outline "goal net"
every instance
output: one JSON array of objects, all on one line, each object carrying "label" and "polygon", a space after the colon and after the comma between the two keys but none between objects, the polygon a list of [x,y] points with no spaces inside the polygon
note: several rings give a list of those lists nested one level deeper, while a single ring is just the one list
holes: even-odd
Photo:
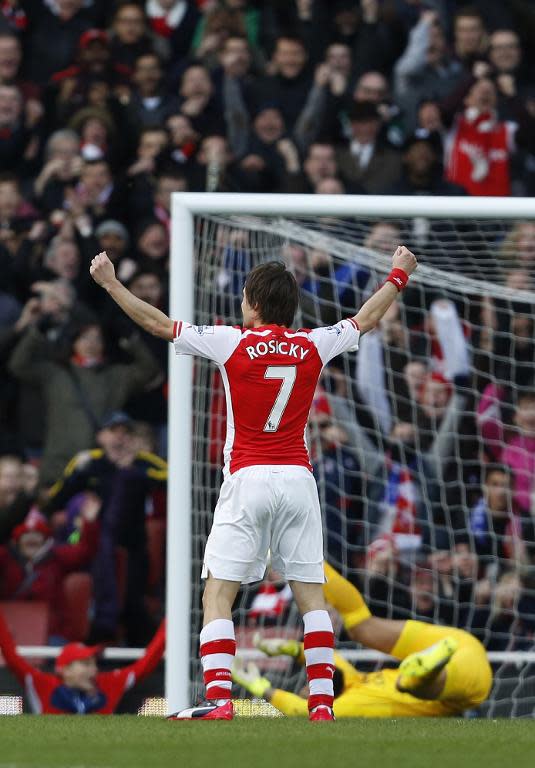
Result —
[{"label": "goal net", "polygon": [[[406,200],[355,198],[340,211],[340,198],[301,199],[301,210],[291,198],[281,200],[280,210],[291,209],[293,215],[245,213],[240,196],[211,196],[215,210],[175,218],[172,286],[183,279],[182,266],[192,245],[192,322],[197,325],[240,324],[242,290],[246,273],[258,263],[274,259],[284,260],[296,275],[302,296],[296,327],[328,326],[354,313],[385,279],[396,246],[402,242],[416,252],[420,265],[405,292],[377,329],[362,337],[359,351],[336,358],[323,371],[310,415],[308,441],[323,512],[326,559],[361,590],[374,614],[383,618],[414,619],[466,628],[483,642],[492,661],[495,681],[491,697],[478,711],[479,716],[531,716],[535,711],[535,349],[534,337],[535,207],[525,202],[521,219],[509,200],[490,218],[484,201]],[[225,425],[225,399],[220,373],[212,364],[197,358],[179,375],[192,406],[184,418],[191,423],[187,436],[191,460],[184,470],[184,453],[171,439],[170,474],[182,471],[182,509],[171,494],[169,558],[179,557],[173,542],[181,541],[182,580],[172,564],[168,577],[171,638],[186,635],[188,700],[201,695],[198,638],[201,625],[202,556],[220,486]],[[269,570],[263,583],[241,589],[235,610],[238,646],[242,654],[255,659],[276,687],[298,691],[305,681],[304,671],[284,658],[262,659],[253,648],[253,635],[301,637],[301,622],[289,589],[277,573]],[[358,668],[366,672],[391,662],[349,643],[336,616],[339,646]],[[177,685],[172,659],[167,691]],[[172,311],[187,320],[175,299]],[[461,205],[476,206],[469,217]]]}]

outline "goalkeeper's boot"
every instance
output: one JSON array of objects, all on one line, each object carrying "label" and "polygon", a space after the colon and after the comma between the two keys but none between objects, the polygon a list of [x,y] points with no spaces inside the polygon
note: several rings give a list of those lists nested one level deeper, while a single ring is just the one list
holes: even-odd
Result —
[{"label": "goalkeeper's boot", "polygon": [[446,637],[424,650],[414,653],[406,657],[399,666],[398,690],[405,692],[411,692],[415,691],[436,675],[448,664],[458,647],[458,642],[452,637]]},{"label": "goalkeeper's boot", "polygon": [[313,722],[324,721],[334,721],[335,719],[333,711],[329,706],[323,705],[319,705],[310,711],[309,716],[309,721],[315,721]]},{"label": "goalkeeper's boot", "polygon": [[182,710],[167,717],[168,720],[233,720],[234,714],[232,700],[228,700],[223,703],[219,704],[215,701],[205,701],[194,707]]}]

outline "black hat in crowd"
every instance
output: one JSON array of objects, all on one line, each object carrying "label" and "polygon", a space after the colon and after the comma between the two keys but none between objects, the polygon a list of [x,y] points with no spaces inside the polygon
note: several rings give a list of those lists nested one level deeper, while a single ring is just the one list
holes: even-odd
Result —
[{"label": "black hat in crowd", "polygon": [[103,429],[108,429],[113,428],[117,426],[123,426],[127,427],[132,428],[133,424],[133,421],[128,414],[122,411],[113,411],[106,416],[101,423],[100,428]]},{"label": "black hat in crowd", "polygon": [[404,152],[408,151],[414,144],[423,142],[429,145],[437,155],[442,155],[442,140],[440,134],[435,131],[429,131],[425,129],[419,128],[410,136],[405,141],[403,147]]},{"label": "black hat in crowd", "polygon": [[348,112],[349,119],[354,122],[367,122],[373,120],[381,121],[381,117],[377,105],[369,101],[353,101]]}]

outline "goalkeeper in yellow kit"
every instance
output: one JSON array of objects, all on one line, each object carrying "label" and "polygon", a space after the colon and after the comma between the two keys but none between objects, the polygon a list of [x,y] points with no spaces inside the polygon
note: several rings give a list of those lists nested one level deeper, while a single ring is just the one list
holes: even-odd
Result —
[{"label": "goalkeeper in yellow kit", "polygon": [[[492,673],[484,648],[478,640],[465,631],[449,627],[432,625],[417,621],[393,621],[372,616],[360,592],[326,562],[325,569],[327,581],[324,587],[325,599],[341,614],[348,636],[356,642],[398,658],[402,662],[397,669],[388,669],[368,674],[361,673],[337,653],[334,658],[336,668],[334,712],[336,717],[384,717],[447,716],[461,714],[464,710],[478,706],[488,697],[492,682]],[[262,676],[254,664],[242,665],[237,660],[233,673],[234,680],[255,696],[265,699],[284,714],[290,716],[308,716],[307,701],[299,695],[271,687],[270,681]],[[294,640],[256,637],[255,645],[267,655],[289,655],[304,663],[303,644]]]}]

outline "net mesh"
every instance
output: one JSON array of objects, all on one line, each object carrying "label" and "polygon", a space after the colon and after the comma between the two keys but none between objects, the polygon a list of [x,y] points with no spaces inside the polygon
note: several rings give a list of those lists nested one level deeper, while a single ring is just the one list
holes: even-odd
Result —
[{"label": "net mesh", "polygon": [[[482,641],[489,652],[535,650],[535,539],[533,483],[535,472],[535,411],[532,277],[535,263],[535,222],[365,219],[196,216],[195,221],[195,324],[240,324],[242,290],[246,273],[259,262],[281,258],[293,269],[300,286],[301,304],[297,327],[327,326],[355,313],[389,272],[392,253],[401,241],[414,250],[421,264],[400,301],[387,313],[379,328],[361,338],[360,350],[335,359],[324,369],[311,410],[308,439],[323,512],[326,558],[361,589],[374,614],[387,618],[414,618],[466,628]],[[198,358],[194,366],[192,683],[194,696],[199,695],[198,635],[201,624],[201,569],[203,552],[219,490],[225,427],[224,389],[217,368]],[[300,638],[301,622],[287,586],[271,571],[264,583],[241,590],[235,612],[240,649],[251,649],[254,632]],[[535,665],[517,657],[494,665],[496,686],[480,714],[522,716],[534,714]],[[262,662],[275,686],[295,691],[305,682],[304,671],[283,658]],[[348,643],[338,621],[339,644]],[[375,662],[363,661],[359,666],[369,671]]]}]

